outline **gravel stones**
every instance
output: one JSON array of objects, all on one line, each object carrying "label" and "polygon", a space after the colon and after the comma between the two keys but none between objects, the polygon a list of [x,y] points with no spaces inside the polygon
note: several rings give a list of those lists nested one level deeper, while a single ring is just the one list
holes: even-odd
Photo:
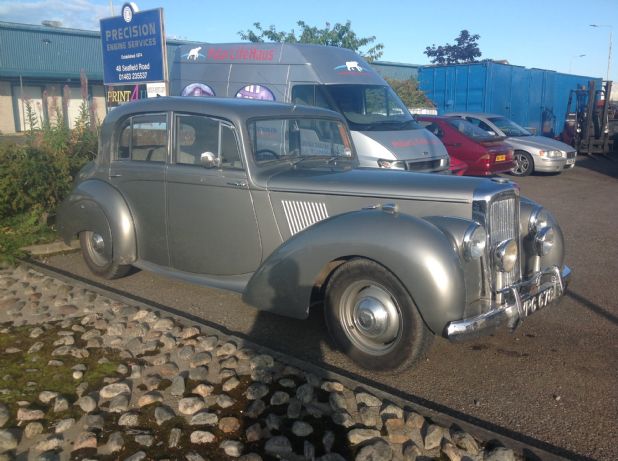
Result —
[{"label": "gravel stones", "polygon": [[76,405],[78,405],[84,413],[88,413],[92,412],[97,408],[97,404],[95,400],[90,396],[82,396],[77,400]]},{"label": "gravel stones", "polygon": [[358,453],[354,461],[391,461],[393,458],[393,451],[389,444],[382,440],[380,440],[370,445],[364,446]]},{"label": "gravel stones", "polygon": [[203,409],[205,405],[203,400],[198,397],[188,397],[180,400],[178,404],[178,408],[179,412],[185,415],[192,415]]},{"label": "gravel stones", "polygon": [[269,387],[262,383],[254,383],[249,386],[245,393],[247,399],[251,400],[255,400],[260,399],[266,396],[270,391]]},{"label": "gravel stones", "polygon": [[214,386],[205,384],[201,384],[197,385],[192,391],[193,394],[196,394],[202,397],[206,397],[210,396],[213,392],[214,390]]},{"label": "gravel stones", "polygon": [[170,391],[171,395],[176,396],[181,396],[184,394],[185,390],[185,381],[183,377],[179,375],[173,378],[172,383],[170,387]]},{"label": "gravel stones", "polygon": [[26,408],[19,408],[17,412],[17,421],[34,421],[43,419],[45,417],[45,413],[41,410]]},{"label": "gravel stones", "polygon": [[29,439],[31,439],[43,433],[44,429],[42,424],[38,422],[29,422],[24,429],[24,436]]},{"label": "gravel stones", "polygon": [[7,422],[9,420],[10,416],[8,408],[5,404],[1,403],[0,404],[0,428],[4,427],[4,426]]},{"label": "gravel stones", "polygon": [[225,454],[231,457],[235,457],[236,458],[241,456],[244,447],[242,443],[238,441],[229,440],[225,440],[220,444],[220,448],[224,451]]},{"label": "gravel stones", "polygon": [[172,409],[166,406],[157,406],[154,413],[155,420],[157,425],[161,426],[163,424],[176,416]]},{"label": "gravel stones", "polygon": [[97,448],[97,439],[96,435],[92,432],[81,432],[77,437],[74,443],[74,448],[73,446],[74,451],[81,450],[79,449]]},{"label": "gravel stones", "polygon": [[299,421],[295,421],[292,426],[292,431],[296,436],[301,437],[306,437],[311,434],[313,433],[313,427],[309,424],[305,422]]},{"label": "gravel stones", "polygon": [[118,425],[120,426],[129,427],[135,427],[139,425],[139,414],[137,413],[132,412],[128,412],[123,414],[122,414],[118,421]]},{"label": "gravel stones", "polygon": [[202,411],[193,415],[190,422],[191,425],[198,425],[215,426],[218,424],[219,420],[218,416],[214,413],[211,413],[206,411]]},{"label": "gravel stones", "polygon": [[357,429],[353,429],[349,431],[347,437],[349,442],[354,445],[359,444],[368,440],[381,437],[380,431],[373,429],[366,429],[361,428]]},{"label": "gravel stones", "polygon": [[190,438],[191,443],[196,444],[208,444],[214,442],[216,438],[215,435],[210,432],[206,431],[195,431],[191,433]]},{"label": "gravel stones", "polygon": [[237,431],[241,428],[240,422],[237,418],[233,417],[223,417],[219,422],[218,426],[221,431],[225,433],[232,433]]},{"label": "gravel stones", "polygon": [[110,384],[105,386],[101,389],[99,393],[100,397],[106,399],[110,399],[116,397],[116,396],[124,393],[129,394],[131,393],[131,390],[127,383],[121,382]]},{"label": "gravel stones", "polygon": [[7,451],[14,450],[18,445],[18,439],[15,431],[9,430],[0,430],[0,454]]},{"label": "gravel stones", "polygon": [[283,457],[292,453],[293,449],[290,441],[287,437],[283,436],[276,436],[271,438],[266,442],[265,447],[265,451],[271,455]]}]

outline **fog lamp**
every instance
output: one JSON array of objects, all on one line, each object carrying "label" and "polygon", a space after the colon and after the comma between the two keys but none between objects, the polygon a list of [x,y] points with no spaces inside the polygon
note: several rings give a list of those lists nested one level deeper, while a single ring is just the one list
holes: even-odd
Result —
[{"label": "fog lamp", "polygon": [[502,242],[495,248],[493,256],[494,263],[499,271],[504,272],[509,272],[513,270],[517,261],[518,251],[517,241],[510,239]]},{"label": "fog lamp", "polygon": [[485,251],[487,235],[483,227],[477,224],[474,224],[469,227],[464,235],[464,255],[466,260],[478,259],[482,257]]},{"label": "fog lamp", "polygon": [[536,250],[539,256],[544,256],[548,254],[553,247],[555,240],[555,232],[552,226],[541,228],[541,230],[536,234],[535,241]]}]

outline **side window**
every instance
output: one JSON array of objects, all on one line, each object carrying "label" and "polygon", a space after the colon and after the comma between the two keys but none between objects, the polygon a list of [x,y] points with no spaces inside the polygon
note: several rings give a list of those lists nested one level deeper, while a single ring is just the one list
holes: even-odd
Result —
[{"label": "side window", "polygon": [[167,118],[166,114],[150,114],[146,115],[135,116],[124,122],[120,130],[120,135],[118,141],[117,158],[121,160],[145,161],[154,162],[165,162],[167,157]]},{"label": "side window", "polygon": [[315,85],[297,85],[292,88],[292,104],[300,104],[304,105],[315,106],[315,97],[314,95]]},{"label": "side window", "polygon": [[221,159],[221,168],[231,168],[242,169],[239,150],[235,132],[233,128],[217,120],[206,116],[194,115],[176,115],[174,151],[176,163],[184,165],[200,165],[202,153],[210,152]]},{"label": "side window", "polygon": [[431,122],[421,121],[420,124],[429,131],[437,137],[442,138],[444,134],[443,133],[442,129],[435,123]]},{"label": "side window", "polygon": [[489,132],[493,132],[493,129],[487,124],[481,120],[476,118],[468,117],[466,117],[466,120],[485,131]]}]

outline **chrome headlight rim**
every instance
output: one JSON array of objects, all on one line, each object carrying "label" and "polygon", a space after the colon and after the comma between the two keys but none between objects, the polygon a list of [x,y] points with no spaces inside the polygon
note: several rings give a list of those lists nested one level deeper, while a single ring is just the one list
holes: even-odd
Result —
[{"label": "chrome headlight rim", "polygon": [[467,261],[469,261],[481,258],[485,253],[487,242],[487,233],[484,228],[484,227],[477,223],[472,223],[464,233],[463,241],[464,257]]},{"label": "chrome headlight rim", "polygon": [[535,237],[535,247],[536,251],[539,256],[545,256],[549,254],[553,248],[555,241],[556,233],[553,226],[548,226],[543,228],[538,231]]},{"label": "chrome headlight rim", "polygon": [[518,245],[516,239],[508,239],[499,243],[493,250],[493,262],[498,271],[503,272],[511,272],[516,266],[518,259]]},{"label": "chrome headlight rim", "polygon": [[530,215],[528,228],[529,232],[534,234],[538,233],[541,229],[552,226],[550,225],[551,219],[549,213],[545,208],[541,206],[537,206]]}]

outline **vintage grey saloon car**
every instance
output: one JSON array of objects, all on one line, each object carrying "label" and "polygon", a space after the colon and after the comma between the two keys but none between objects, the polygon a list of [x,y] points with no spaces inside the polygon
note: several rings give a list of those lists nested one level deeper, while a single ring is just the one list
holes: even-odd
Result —
[{"label": "vintage grey saloon car", "polygon": [[98,158],[81,171],[74,190],[58,211],[59,232],[67,240],[79,234],[85,261],[93,272],[108,279],[125,275],[131,266],[241,293],[245,302],[260,309],[296,318],[307,318],[310,308],[324,308],[327,327],[341,349],[364,367],[384,370],[409,366],[423,354],[434,334],[457,341],[490,332],[502,325],[514,328],[523,318],[560,298],[571,271],[564,264],[563,235],[553,216],[539,205],[521,197],[515,184],[502,180],[359,168],[346,121],[339,114],[320,108],[227,98],[158,98],[128,104],[110,112],[102,125]]}]

